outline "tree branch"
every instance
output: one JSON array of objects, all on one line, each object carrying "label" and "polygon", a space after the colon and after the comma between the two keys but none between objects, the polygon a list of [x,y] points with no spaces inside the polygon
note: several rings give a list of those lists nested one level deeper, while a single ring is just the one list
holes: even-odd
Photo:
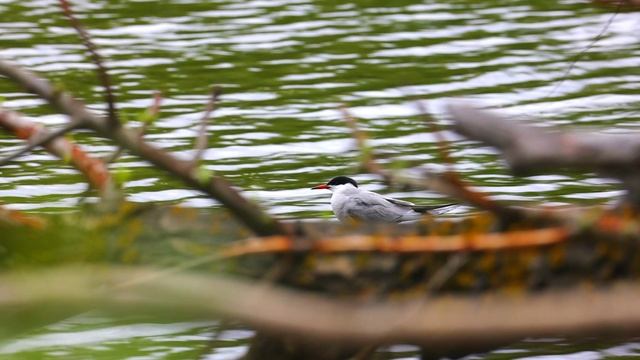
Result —
[{"label": "tree branch", "polygon": [[20,116],[18,113],[0,108],[0,127],[15,134],[19,138],[27,140],[36,139],[30,145],[0,161],[1,165],[11,160],[14,155],[20,155],[31,148],[38,146],[42,146],[50,153],[64,160],[69,162],[77,169],[88,179],[91,186],[99,191],[102,197],[107,198],[115,197],[119,192],[116,188],[115,184],[107,167],[103,162],[88,155],[77,145],[72,143],[61,135],[76,127],[76,124],[69,124],[63,128],[55,132],[51,132],[43,126],[32,122]]},{"label": "tree branch", "polygon": [[513,172],[518,175],[527,175],[562,171],[562,169],[595,171],[602,175],[621,180],[629,191],[633,203],[640,204],[640,136],[636,134],[612,134],[563,130],[536,127],[514,120],[510,120],[494,111],[482,110],[465,101],[456,101],[448,104],[448,110],[454,121],[454,129],[467,137],[497,148],[503,155]]},{"label": "tree branch", "polygon": [[[602,289],[578,287],[568,291],[550,291],[528,295],[505,293],[482,295],[473,297],[437,296],[424,300],[365,303],[351,300],[338,300],[243,280],[207,274],[166,274],[154,277],[155,269],[129,268],[69,267],[38,272],[3,275],[0,282],[0,305],[32,307],[73,305],[75,310],[97,308],[140,313],[140,311],[171,312],[172,316],[201,319],[222,317],[240,320],[258,329],[274,334],[294,336],[302,341],[324,342],[333,346],[344,344],[356,345],[410,343],[427,347],[430,352],[448,354],[454,349],[468,352],[532,337],[562,336],[571,337],[604,336],[635,336],[640,329],[640,309],[637,305],[640,288],[636,283],[625,282]],[[145,282],[122,287],[116,285],[138,278],[146,278]]]},{"label": "tree branch", "polygon": [[[162,99],[162,95],[159,91],[155,91],[153,95],[153,101],[151,105],[145,111],[141,117],[142,125],[136,129],[140,138],[142,139],[149,125],[159,116]],[[116,150],[112,154],[105,156],[105,162],[109,164],[114,162],[122,155],[123,151],[123,147],[118,145]]]},{"label": "tree branch", "polygon": [[[533,211],[504,205],[492,200],[484,193],[474,190],[459,178],[455,172],[449,170],[442,175],[424,171],[420,178],[414,178],[402,175],[401,173],[388,171],[377,163],[373,153],[366,143],[367,139],[366,133],[359,129],[357,121],[345,108],[341,108],[343,117],[351,129],[362,156],[361,164],[368,171],[382,177],[386,183],[394,185],[401,185],[409,188],[435,191],[448,196],[465,202],[491,212],[507,222],[518,222],[525,219],[532,220],[542,220],[546,222],[553,222],[557,220],[552,214],[542,211]],[[451,165],[451,158],[446,147],[441,145],[440,154],[447,163]]]},{"label": "tree branch", "polygon": [[194,148],[196,152],[192,161],[194,167],[196,167],[200,161],[206,149],[207,145],[207,125],[210,118],[214,110],[215,110],[218,99],[221,93],[221,88],[217,86],[213,86],[211,90],[211,95],[208,102],[204,113],[202,119],[201,117],[200,125]]},{"label": "tree branch", "polygon": [[[8,155],[0,160],[0,166],[5,165],[18,158],[30,152],[36,148],[41,146],[45,146],[53,140],[75,129],[79,125],[73,124],[68,124],[60,129],[51,132],[45,131],[43,127],[38,133],[31,137],[27,145],[13,153]],[[0,108],[0,112],[5,112],[7,111]],[[1,113],[0,116],[4,116]],[[15,116],[19,116],[16,113]],[[3,120],[4,123],[7,120]]]},{"label": "tree branch", "polygon": [[416,235],[394,236],[385,237],[378,234],[370,235],[361,235],[339,236],[308,241],[304,243],[285,236],[278,236],[250,239],[230,244],[222,248],[215,259],[224,259],[250,255],[301,252],[325,253],[367,252],[402,254],[433,253],[454,253],[470,251],[490,251],[542,246],[560,243],[568,239],[571,234],[567,229],[560,227],[529,230],[511,231],[496,233],[487,233],[451,235],[432,235],[422,236]]},{"label": "tree branch", "polygon": [[148,161],[154,165],[172,174],[189,186],[204,193],[217,200],[255,233],[263,236],[288,233],[288,231],[281,223],[236,191],[224,177],[214,176],[207,180],[201,180],[194,171],[190,161],[183,161],[168,153],[143,141],[136,131],[120,126],[114,128],[107,120],[92,113],[80,102],[67,93],[56,89],[47,81],[38,77],[32,73],[6,61],[0,60],[0,73],[8,77],[31,92],[43,98],[59,111],[70,116],[73,123],[92,129],[100,136],[111,139],[132,153]]},{"label": "tree branch", "polygon": [[105,91],[105,96],[108,109],[108,117],[110,125],[115,128],[119,126],[120,124],[116,107],[116,101],[108,71],[104,64],[104,62],[89,34],[84,28],[79,20],[75,17],[70,3],[66,0],[59,0],[60,6],[68,19],[72,27],[75,29],[83,44],[88,51],[94,64],[96,65],[98,78]]}]

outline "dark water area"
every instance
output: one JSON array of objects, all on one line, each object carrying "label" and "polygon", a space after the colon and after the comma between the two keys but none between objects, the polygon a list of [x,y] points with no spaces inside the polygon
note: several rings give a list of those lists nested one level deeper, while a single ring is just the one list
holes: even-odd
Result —
[{"label": "dark water area", "polygon": [[[205,168],[225,176],[276,215],[287,218],[331,217],[327,194],[308,189],[338,174],[354,176],[366,188],[428,205],[448,201],[434,192],[400,192],[385,188],[375,176],[358,171],[358,152],[338,109],[344,103],[370,135],[372,145],[390,167],[419,166],[438,169],[437,136],[426,127],[413,99],[425,99],[431,115],[442,125],[449,123],[444,108],[448,98],[465,97],[543,126],[578,127],[616,133],[638,130],[640,90],[640,18],[637,13],[616,13],[584,1],[362,1],[340,2],[303,0],[249,1],[76,1],[77,12],[105,56],[116,85],[117,105],[133,126],[159,90],[163,96],[161,116],[147,131],[146,139],[186,159],[194,155],[193,144],[212,84],[221,86],[224,92],[208,130],[211,135],[204,157]],[[34,332],[0,347],[0,354],[13,358],[61,357],[66,358],[178,359],[182,358],[233,359],[242,354],[249,331],[238,329],[219,332],[217,323],[146,323],[134,319],[125,324],[95,315],[82,315]],[[95,110],[106,108],[91,65],[85,58],[84,49],[54,1],[0,1],[0,57],[14,61],[40,73],[86,101]],[[620,193],[615,182],[588,174],[565,174],[512,178],[496,152],[444,129],[456,159],[455,169],[469,182],[500,200],[524,203],[592,205],[610,202]],[[78,173],[51,156],[39,150],[0,169],[0,198],[12,208],[39,211],[72,211],[86,195],[87,184]],[[140,159],[126,154],[111,167],[122,177],[130,201],[173,203],[202,208],[218,206],[203,195],[185,188]],[[638,356],[639,343],[578,344],[560,339],[534,339],[475,358],[498,359],[597,359],[622,355]],[[25,113],[35,121],[56,128],[67,120],[5,79],[0,79],[2,106]],[[73,137],[95,155],[107,155],[115,149],[110,143],[80,132]],[[381,358],[416,359],[415,347],[396,346],[380,351]],[[10,135],[0,134],[0,158],[16,150],[23,144]],[[462,207],[461,215],[473,210]]]}]

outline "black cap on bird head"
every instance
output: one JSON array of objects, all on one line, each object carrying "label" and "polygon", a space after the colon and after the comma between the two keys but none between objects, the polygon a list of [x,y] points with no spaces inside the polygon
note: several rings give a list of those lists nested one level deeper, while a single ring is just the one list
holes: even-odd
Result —
[{"label": "black cap on bird head", "polygon": [[354,187],[358,187],[357,183],[354,179],[344,176],[339,176],[332,178],[330,181],[325,184],[319,185],[312,188],[313,189],[329,189],[333,186],[348,184],[352,184]]},{"label": "black cap on bird head", "polygon": [[346,176],[338,176],[333,178],[326,184],[329,186],[341,185],[349,183],[353,185],[354,187],[358,187],[358,186],[357,182],[353,179]]}]

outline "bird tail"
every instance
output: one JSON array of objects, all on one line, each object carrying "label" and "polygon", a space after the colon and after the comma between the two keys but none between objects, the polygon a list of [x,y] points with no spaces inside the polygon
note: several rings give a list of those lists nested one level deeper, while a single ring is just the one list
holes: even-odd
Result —
[{"label": "bird tail", "polygon": [[451,203],[453,204],[439,205],[428,205],[424,206],[420,205],[412,206],[413,210],[419,213],[428,213],[436,215],[442,214],[450,211],[458,207],[460,204]]}]

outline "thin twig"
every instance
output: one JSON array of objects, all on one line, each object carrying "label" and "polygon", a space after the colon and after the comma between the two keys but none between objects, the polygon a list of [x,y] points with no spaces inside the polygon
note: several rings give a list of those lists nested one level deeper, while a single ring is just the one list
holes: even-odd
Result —
[{"label": "thin twig", "polygon": [[[78,123],[69,123],[64,128],[50,134],[48,129],[41,125],[28,120],[17,113],[12,111],[0,108],[0,127],[15,134],[19,138],[28,140],[37,139],[29,146],[41,146],[50,153],[68,162],[83,174],[93,188],[97,189],[105,200],[115,200],[119,199],[119,193],[116,188],[107,166],[104,162],[90,156],[85,152],[76,144],[63,137],[61,133],[78,126]],[[9,157],[2,160],[7,160],[12,157]]]},{"label": "thin twig", "polygon": [[30,139],[27,145],[20,149],[10,154],[5,157],[0,159],[0,166],[3,166],[41,146],[45,146],[53,140],[79,127],[79,125],[74,123],[69,123],[62,128],[49,133],[43,134],[43,136],[37,137],[34,139]]},{"label": "thin twig", "polygon": [[116,128],[120,125],[116,105],[116,100],[112,85],[111,79],[102,57],[99,53],[95,44],[92,40],[89,34],[74,14],[70,2],[66,0],[59,0],[60,6],[71,25],[76,31],[82,41],[83,44],[88,51],[94,64],[96,65],[98,78],[105,91],[105,97],[108,108],[108,117],[110,126]]},{"label": "thin twig", "polygon": [[[386,170],[376,162],[372,152],[366,143],[367,136],[357,125],[357,121],[346,109],[341,108],[342,113],[345,120],[352,130],[354,138],[362,153],[362,165],[367,170],[382,177],[387,184],[402,185],[409,188],[431,190],[461,200],[497,215],[507,223],[516,222],[525,219],[531,219],[549,221],[558,220],[547,212],[528,211],[522,208],[517,208],[500,204],[492,200],[484,193],[474,190],[467,184],[454,172],[448,171],[443,174],[425,173],[418,179],[408,177]],[[451,159],[444,148],[442,156]]]},{"label": "thin twig", "polygon": [[570,73],[574,68],[577,63],[585,53],[592,49],[598,41],[602,38],[609,28],[616,16],[620,13],[624,1],[619,1],[614,12],[608,20],[606,24],[593,40],[581,51],[575,56],[570,65],[565,71],[561,77],[559,82],[557,82],[553,89],[549,93],[546,97],[551,97],[564,82],[568,77]]},{"label": "thin twig", "polygon": [[[351,115],[346,108],[342,107],[341,110],[345,121],[352,130],[352,134],[362,154],[362,164],[365,169],[370,172],[381,176],[387,184],[393,185],[402,184],[407,187],[434,190],[443,194],[467,201],[472,204],[476,205],[475,198],[471,199],[467,199],[465,189],[469,190],[458,182],[451,180],[460,180],[455,177],[457,176],[442,175],[429,174],[420,180],[410,180],[396,174],[385,169],[376,162],[373,153],[367,144],[367,134],[359,128],[356,118]],[[446,149],[442,149],[441,156],[450,160]],[[482,204],[484,209],[485,204]]]},{"label": "thin twig", "polygon": [[425,124],[426,124],[430,131],[436,138],[438,148],[438,152],[441,159],[441,163],[447,165],[452,172],[453,170],[453,166],[455,162],[452,156],[448,143],[443,134],[441,128],[433,118],[429,114],[426,104],[422,101],[416,101],[415,104],[421,117],[423,118]]},{"label": "thin twig", "polygon": [[[145,119],[142,119],[142,124],[138,130],[140,138],[142,139],[149,125],[157,118],[159,114],[162,101],[162,95],[159,91],[155,91],[153,95],[153,101],[151,106],[145,110],[144,117],[145,115]],[[116,150],[112,154],[105,157],[105,163],[112,163],[116,161],[122,154],[124,150],[122,146],[118,146]]]},{"label": "thin twig", "polygon": [[429,279],[426,285],[426,288],[429,295],[434,295],[440,292],[443,286],[467,263],[470,258],[469,252],[456,252],[448,258],[446,263],[435,272]]},{"label": "thin twig", "polygon": [[212,114],[216,107],[218,99],[221,93],[221,88],[218,86],[213,86],[211,90],[211,95],[208,102],[204,113],[201,119],[197,137],[195,144],[195,154],[192,161],[194,167],[196,167],[201,160],[205,150],[206,150],[208,144],[207,133],[207,125],[210,119]]},{"label": "thin twig", "polygon": [[447,169],[443,175],[439,176],[440,179],[448,184],[452,191],[456,193],[457,197],[481,208],[496,213],[505,213],[505,207],[490,199],[487,194],[474,190],[465,182],[455,170],[454,166],[455,160],[452,155],[447,141],[444,137],[442,130],[435,120],[429,114],[426,105],[421,101],[417,101],[416,105],[420,114],[423,118],[427,126],[436,138],[441,162],[447,166]]},{"label": "thin twig", "polygon": [[109,122],[89,111],[83,103],[76,100],[69,94],[52,86],[49,82],[24,69],[19,66],[6,61],[0,60],[0,74],[4,75],[23,87],[44,99],[60,111],[71,116],[72,120],[95,131],[98,135],[112,140],[127,150],[169,173],[175,176],[189,186],[206,194],[219,202],[233,213],[236,218],[242,222],[258,235],[265,236],[279,234],[287,234],[289,229],[254,203],[243,196],[224,178],[219,176],[212,176],[202,179],[195,175],[190,162],[181,160],[173,155],[140,139],[138,132],[121,126],[115,128],[111,126]]},{"label": "thin twig", "polygon": [[368,139],[366,132],[361,130],[355,117],[354,118],[345,106],[341,106],[340,111],[344,120],[352,131],[352,136],[355,140],[361,155],[361,165],[368,171],[382,176],[388,183],[392,183],[392,176],[379,165],[376,160],[373,152],[367,143]]}]

